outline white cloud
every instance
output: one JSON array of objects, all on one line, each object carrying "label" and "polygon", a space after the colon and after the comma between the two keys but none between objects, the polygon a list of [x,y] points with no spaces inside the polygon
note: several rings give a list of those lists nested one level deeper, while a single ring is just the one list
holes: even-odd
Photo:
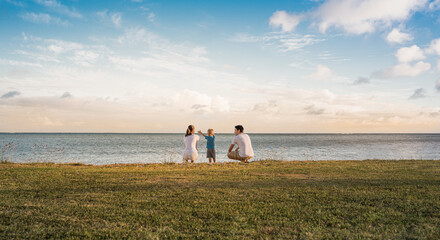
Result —
[{"label": "white cloud", "polygon": [[300,15],[290,14],[284,11],[276,11],[270,18],[269,20],[269,24],[274,27],[281,27],[281,28],[283,32],[290,32],[294,30],[296,26],[301,22],[302,16]]},{"label": "white cloud", "polygon": [[436,89],[439,93],[440,91],[440,78],[439,78],[436,83]]},{"label": "white cloud", "polygon": [[412,65],[408,63],[400,63],[390,68],[380,72],[374,74],[374,76],[379,77],[413,77],[417,76],[430,69],[431,65],[428,63],[421,61],[420,61],[413,65]]},{"label": "white cloud", "polygon": [[426,49],[426,52],[432,54],[436,54],[440,56],[440,38],[432,40],[428,49]]},{"label": "white cloud", "polygon": [[43,13],[39,13],[27,12],[19,16],[24,20],[35,23],[49,24],[53,24],[65,26],[69,24],[67,21],[64,21],[59,18],[51,16],[51,15]]},{"label": "white cloud", "polygon": [[234,37],[229,40],[234,42],[249,43],[259,43],[265,46],[274,46],[281,52],[286,52],[291,51],[298,50],[325,40],[326,39],[319,38],[313,35],[303,35],[288,33],[281,33],[274,32],[259,36],[254,36],[246,34],[238,34]]},{"label": "white cloud", "polygon": [[402,43],[413,40],[414,39],[412,35],[407,33],[401,32],[399,29],[395,28],[387,35],[386,40],[390,43]]},{"label": "white cloud", "polygon": [[318,24],[320,31],[324,33],[331,27],[341,28],[348,33],[353,34],[373,33],[377,28],[390,25],[395,22],[399,22],[407,20],[412,14],[414,12],[424,7],[427,1],[428,0],[369,0],[365,1],[357,0],[328,0],[318,8],[316,12],[314,12],[314,16],[320,19]]},{"label": "white cloud", "polygon": [[406,63],[418,60],[421,60],[426,58],[423,53],[423,50],[418,47],[417,45],[414,45],[410,47],[404,47],[399,49],[395,55],[399,63]]},{"label": "white cloud", "polygon": [[437,68],[440,72],[440,59],[438,59],[437,62]]},{"label": "white cloud", "polygon": [[310,75],[309,74],[309,78],[319,80],[331,80],[335,76],[332,72],[328,67],[324,65],[318,64],[316,70],[316,72]]},{"label": "white cloud", "polygon": [[73,8],[71,9],[68,7],[55,0],[36,0],[37,3],[41,5],[45,6],[50,9],[58,13],[66,15],[72,17],[78,18],[82,18],[82,16],[77,10]]}]

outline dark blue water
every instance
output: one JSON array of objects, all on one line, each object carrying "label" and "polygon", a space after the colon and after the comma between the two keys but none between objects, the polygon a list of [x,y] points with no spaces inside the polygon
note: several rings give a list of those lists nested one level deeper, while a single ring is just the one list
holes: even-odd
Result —
[{"label": "dark blue water", "polygon": [[[183,134],[80,134],[18,133],[14,134],[0,133],[1,148],[5,151],[3,157],[16,162],[78,162],[90,164],[137,163],[151,163],[180,162],[183,150]],[[353,160],[376,159],[440,159],[440,134],[250,134],[255,154],[254,160],[268,159],[291,160]],[[216,134],[216,141],[217,158],[219,162],[228,161],[226,155],[229,146],[233,138],[233,134]],[[206,155],[206,142],[202,137],[199,146],[199,157],[198,162],[207,162]],[[14,142],[12,147],[5,146],[10,142]]]}]

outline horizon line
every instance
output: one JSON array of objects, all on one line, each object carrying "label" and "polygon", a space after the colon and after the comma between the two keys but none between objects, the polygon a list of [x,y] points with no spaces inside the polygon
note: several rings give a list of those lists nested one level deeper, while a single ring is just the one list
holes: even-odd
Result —
[{"label": "horizon line", "polygon": [[[297,135],[304,134],[440,134],[440,132],[347,132],[349,133],[341,132],[245,132],[243,133],[256,134],[299,134]],[[186,133],[178,132],[0,132],[0,134],[184,134]],[[232,132],[218,132],[214,134],[235,134]]]}]

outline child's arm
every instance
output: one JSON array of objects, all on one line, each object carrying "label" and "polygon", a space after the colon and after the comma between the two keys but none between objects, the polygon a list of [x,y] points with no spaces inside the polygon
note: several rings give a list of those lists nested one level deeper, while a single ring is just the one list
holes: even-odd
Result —
[{"label": "child's arm", "polygon": [[206,135],[202,133],[203,132],[199,130],[198,133],[199,133],[204,137],[206,137]]}]

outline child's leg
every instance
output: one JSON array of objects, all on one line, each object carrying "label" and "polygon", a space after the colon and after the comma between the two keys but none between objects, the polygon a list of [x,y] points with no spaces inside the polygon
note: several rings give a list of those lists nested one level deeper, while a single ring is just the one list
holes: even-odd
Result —
[{"label": "child's leg", "polygon": [[216,158],[213,158],[213,163],[216,163]]},{"label": "child's leg", "polygon": [[211,163],[211,158],[209,158],[209,163]]}]

